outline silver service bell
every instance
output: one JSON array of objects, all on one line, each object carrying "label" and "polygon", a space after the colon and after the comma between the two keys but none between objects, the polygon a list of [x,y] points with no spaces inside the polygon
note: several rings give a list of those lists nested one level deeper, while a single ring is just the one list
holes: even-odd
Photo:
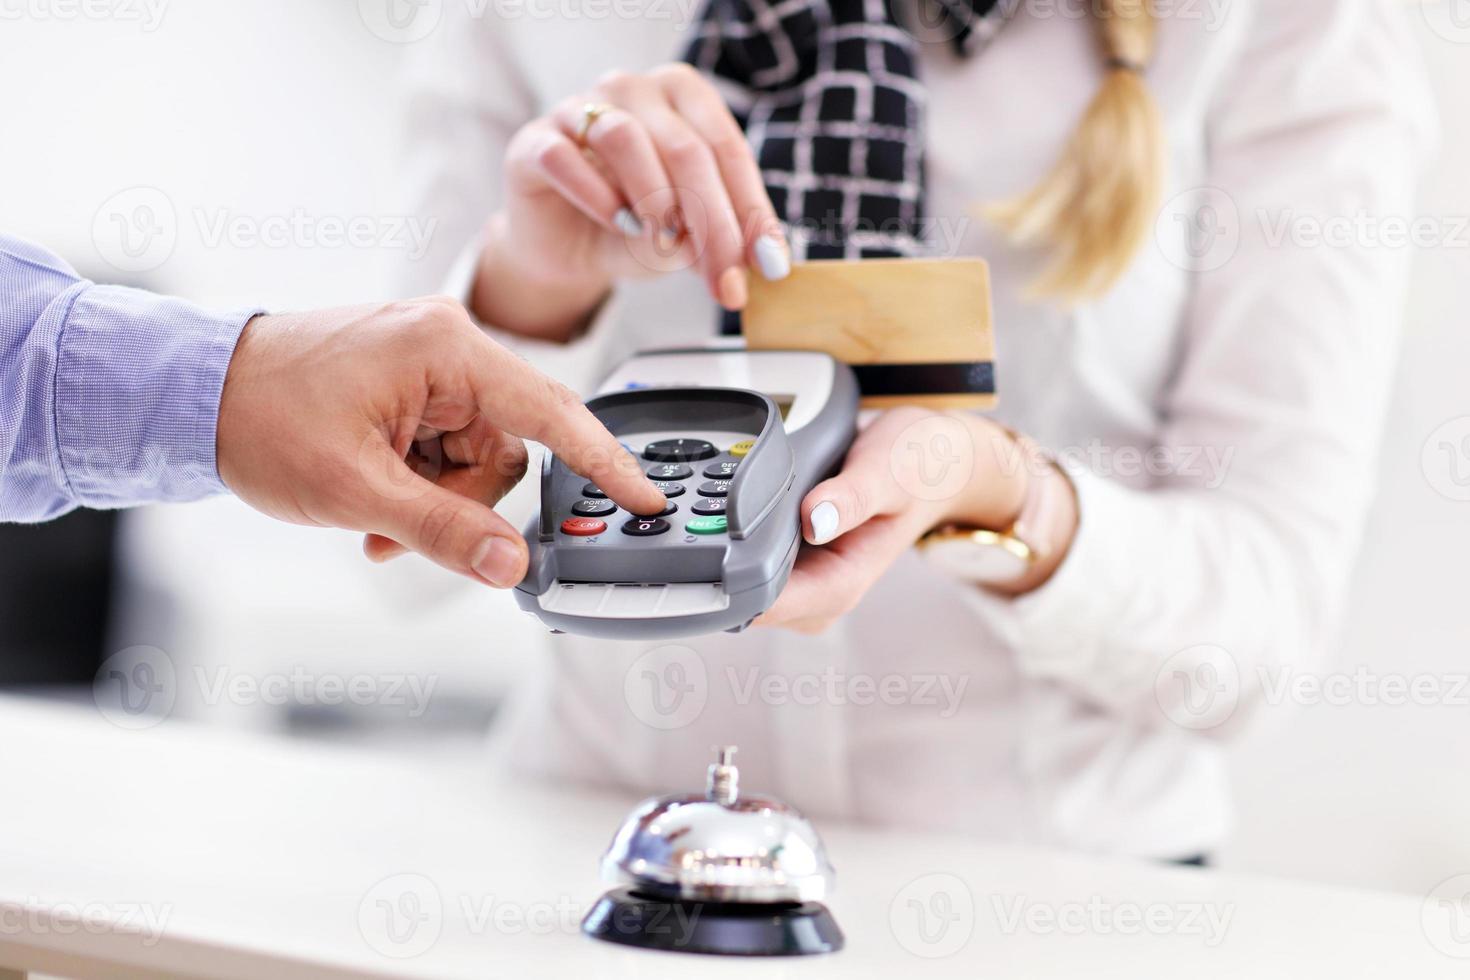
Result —
[{"label": "silver service bell", "polygon": [[740,955],[794,955],[837,951],[843,944],[843,935],[822,901],[833,886],[834,874],[814,826],[799,812],[776,799],[739,795],[739,771],[733,763],[735,746],[717,748],[717,761],[709,767],[705,793],[652,798],[641,803],[622,824],[602,860],[603,878],[621,885],[600,898],[583,922],[583,930],[599,939],[647,948]]}]

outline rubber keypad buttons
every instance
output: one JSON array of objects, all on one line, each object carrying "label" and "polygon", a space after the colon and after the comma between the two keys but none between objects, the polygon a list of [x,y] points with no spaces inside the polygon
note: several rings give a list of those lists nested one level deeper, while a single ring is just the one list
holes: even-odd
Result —
[{"label": "rubber keypad buttons", "polygon": [[628,521],[622,526],[623,533],[634,536],[653,536],[667,532],[670,528],[669,522],[660,518],[651,517],[649,518],[635,518]]},{"label": "rubber keypad buttons", "polygon": [[571,505],[571,511],[576,515],[586,517],[599,517],[611,514],[617,509],[616,505],[608,499],[584,498]]},{"label": "rubber keypad buttons", "polygon": [[602,533],[608,528],[604,521],[593,518],[569,518],[561,524],[562,532],[569,535],[583,537],[594,536]]},{"label": "rubber keypad buttons", "polygon": [[726,533],[728,525],[728,518],[723,515],[693,518],[684,525],[687,532],[694,534],[705,535]]},{"label": "rubber keypad buttons", "polygon": [[703,476],[714,479],[727,479],[732,477],[739,465],[739,460],[728,460],[712,464],[706,467],[703,472]]}]

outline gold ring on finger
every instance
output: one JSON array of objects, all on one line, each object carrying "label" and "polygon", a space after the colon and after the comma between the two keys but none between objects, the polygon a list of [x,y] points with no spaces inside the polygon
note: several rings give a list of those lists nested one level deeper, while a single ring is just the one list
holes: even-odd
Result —
[{"label": "gold ring on finger", "polygon": [[583,107],[581,120],[576,135],[576,142],[585,149],[587,145],[587,140],[590,129],[597,119],[613,107],[605,103],[587,102]]}]

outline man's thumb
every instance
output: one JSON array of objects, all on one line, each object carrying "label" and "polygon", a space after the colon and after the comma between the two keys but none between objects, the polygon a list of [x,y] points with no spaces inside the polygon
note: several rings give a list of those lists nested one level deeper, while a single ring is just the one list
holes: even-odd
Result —
[{"label": "man's thumb", "polygon": [[523,538],[507,521],[489,507],[414,475],[412,479],[421,491],[411,495],[403,493],[401,484],[393,498],[384,497],[377,513],[371,516],[372,530],[397,542],[448,569],[500,588],[513,588],[524,576],[528,558]]}]

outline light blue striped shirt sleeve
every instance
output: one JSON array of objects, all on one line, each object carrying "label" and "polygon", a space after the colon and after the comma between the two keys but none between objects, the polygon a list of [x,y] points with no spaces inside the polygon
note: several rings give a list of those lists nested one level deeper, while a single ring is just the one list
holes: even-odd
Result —
[{"label": "light blue striped shirt sleeve", "polygon": [[0,521],[41,522],[77,507],[118,508],[153,502],[193,500],[225,491],[216,466],[216,429],[223,380],[241,330],[258,309],[215,314],[183,301],[129,288],[93,284],[80,278],[64,261],[32,243],[0,234]]}]

